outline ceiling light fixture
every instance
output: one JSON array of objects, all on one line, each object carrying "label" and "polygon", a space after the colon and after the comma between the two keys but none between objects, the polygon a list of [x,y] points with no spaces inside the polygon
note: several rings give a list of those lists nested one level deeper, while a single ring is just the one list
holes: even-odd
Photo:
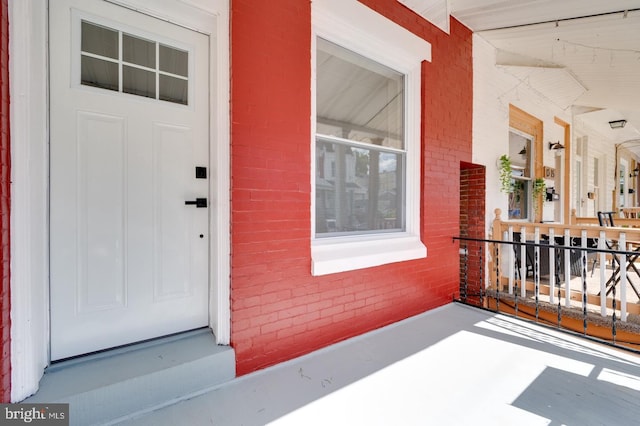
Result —
[{"label": "ceiling light fixture", "polygon": [[615,129],[624,128],[627,122],[625,119],[623,119],[619,120],[609,121],[609,126],[610,124],[611,129]]}]

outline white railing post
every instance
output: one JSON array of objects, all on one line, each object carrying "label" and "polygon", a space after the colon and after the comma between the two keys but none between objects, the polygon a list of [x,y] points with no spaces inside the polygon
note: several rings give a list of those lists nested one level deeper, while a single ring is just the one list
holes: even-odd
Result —
[{"label": "white railing post", "polygon": [[555,233],[554,228],[549,228],[549,248],[548,252],[549,258],[549,271],[550,275],[549,282],[549,301],[552,305],[554,302],[555,294],[555,285],[556,281],[555,268],[555,251],[554,247],[555,243]]},{"label": "white railing post", "polygon": [[[513,290],[515,275],[515,257],[514,246],[510,244],[508,252],[509,271],[508,280],[508,291],[510,295],[513,295]],[[513,242],[513,227],[509,226],[506,232],[508,241]]]},{"label": "white railing post", "polygon": [[[606,317],[607,313],[606,298],[607,300],[606,291],[606,252],[599,252],[600,282],[600,296],[601,316]],[[605,231],[600,231],[598,243],[598,249],[603,251],[606,247],[606,243],[605,241],[606,235]]]},{"label": "white railing post", "polygon": [[[625,253],[620,256],[620,321],[627,321],[627,299],[626,295],[627,279],[627,257]],[[621,231],[619,239],[619,250],[626,250],[626,234]],[[615,285],[615,282],[612,284]]]},{"label": "white railing post", "polygon": [[[571,280],[570,255],[570,249],[564,249],[564,270],[565,292],[565,306],[570,307]],[[570,230],[565,228],[564,239],[565,246],[571,246]]]},{"label": "white railing post", "polygon": [[526,261],[527,263],[526,248],[526,229],[523,227],[520,228],[521,239],[521,243],[523,243],[520,248],[521,252],[521,263],[520,267],[521,273],[520,272],[521,280],[521,297],[526,297],[526,290],[527,270]]},{"label": "white railing post", "polygon": [[587,312],[588,299],[587,278],[586,276],[588,263],[586,250],[587,246],[587,234],[586,230],[581,230],[581,246],[582,250],[580,252],[579,250],[580,260],[579,264],[581,268],[580,271],[581,293],[581,298],[582,302],[583,312]]},{"label": "white railing post", "polygon": [[537,304],[539,298],[540,273],[540,260],[541,262],[540,253],[540,247],[536,244],[540,243],[540,231],[539,227],[534,227],[534,242],[536,245],[534,247],[534,260],[533,258],[534,266],[534,296]]}]

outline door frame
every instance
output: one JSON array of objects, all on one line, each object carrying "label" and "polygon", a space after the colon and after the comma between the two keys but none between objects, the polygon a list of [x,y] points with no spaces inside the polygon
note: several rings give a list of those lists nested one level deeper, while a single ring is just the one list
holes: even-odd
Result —
[{"label": "door frame", "polygon": [[[618,172],[616,178],[616,203],[615,210],[620,211],[620,207],[629,207],[629,179],[628,174],[630,170],[630,160],[626,157],[620,157],[619,153],[618,166]],[[623,181],[623,187],[620,186],[621,176]],[[622,193],[620,192],[622,189]],[[620,202],[622,199],[622,203]]]},{"label": "door frame", "polygon": [[[10,35],[10,61],[11,185],[10,235],[21,238],[10,238],[11,346],[11,401],[19,401],[36,392],[45,367],[50,363],[49,300],[49,176],[48,19],[48,0],[22,0],[9,3]],[[152,10],[144,0],[104,0],[112,3],[158,17],[205,34],[210,37],[209,58],[209,73],[211,98],[209,119],[210,133],[210,191],[212,195],[209,213],[209,223],[211,234],[209,252],[209,324],[215,334],[218,344],[230,344],[230,153],[229,98],[229,0],[191,0],[179,2],[165,1],[154,5]]]},{"label": "door frame", "polygon": [[554,117],[554,123],[562,127],[563,131],[563,144],[565,148],[562,155],[564,160],[561,180],[562,184],[561,191],[562,200],[561,200],[563,223],[567,224],[571,223],[570,201],[571,187],[571,164],[572,160],[571,155],[572,150],[571,133],[571,124],[563,120],[558,117]]},{"label": "door frame", "polygon": [[[543,165],[543,121],[510,103],[509,106],[509,127],[512,128],[532,137],[533,160],[532,173],[530,177],[532,181],[537,178],[544,177]],[[541,208],[530,216],[528,220],[539,223],[541,222],[543,213]]]}]

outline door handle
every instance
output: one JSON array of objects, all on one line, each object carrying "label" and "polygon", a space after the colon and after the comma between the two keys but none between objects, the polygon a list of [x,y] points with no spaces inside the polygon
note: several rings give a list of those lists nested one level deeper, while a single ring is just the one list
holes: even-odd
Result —
[{"label": "door handle", "polygon": [[187,201],[185,201],[185,205],[194,205],[198,208],[205,208],[208,206],[207,202],[207,198],[196,198],[195,200]]}]

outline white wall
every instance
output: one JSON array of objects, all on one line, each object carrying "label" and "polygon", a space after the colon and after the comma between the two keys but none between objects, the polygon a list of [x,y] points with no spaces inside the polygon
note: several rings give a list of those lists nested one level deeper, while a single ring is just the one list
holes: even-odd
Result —
[{"label": "white wall", "polygon": [[[543,162],[545,166],[555,167],[555,157],[560,151],[550,151],[547,144],[551,141],[563,143],[564,130],[554,122],[555,116],[571,124],[571,112],[563,110],[542,96],[525,81],[520,81],[504,69],[495,66],[496,51],[491,45],[479,36],[474,34],[473,39],[474,90],[473,145],[472,162],[486,165],[486,204],[487,212],[486,222],[489,229],[495,216],[494,209],[499,207],[502,211],[502,218],[507,219],[508,196],[499,191],[498,170],[496,164],[498,158],[508,151],[509,117],[509,105],[511,104],[543,121]],[[554,209],[560,202],[544,202],[543,213],[543,220],[554,220]],[[553,186],[553,181],[549,180],[546,185]]]},{"label": "white wall", "polygon": [[[615,189],[615,164],[616,160],[615,147],[615,142],[600,134],[583,121],[579,115],[575,115],[573,123],[574,124],[573,139],[575,141],[580,137],[586,136],[587,139],[585,153],[583,153],[583,163],[588,167],[585,171],[584,181],[586,186],[583,190],[582,196],[586,199],[586,192],[591,191],[596,184],[594,177],[593,162],[595,158],[600,158],[600,173],[604,175],[598,179],[603,183],[601,193],[603,198],[599,200],[587,200],[585,208],[581,211],[583,216],[594,216],[598,210],[609,211],[613,210],[612,196]],[[574,151],[576,147],[574,142]]]}]

